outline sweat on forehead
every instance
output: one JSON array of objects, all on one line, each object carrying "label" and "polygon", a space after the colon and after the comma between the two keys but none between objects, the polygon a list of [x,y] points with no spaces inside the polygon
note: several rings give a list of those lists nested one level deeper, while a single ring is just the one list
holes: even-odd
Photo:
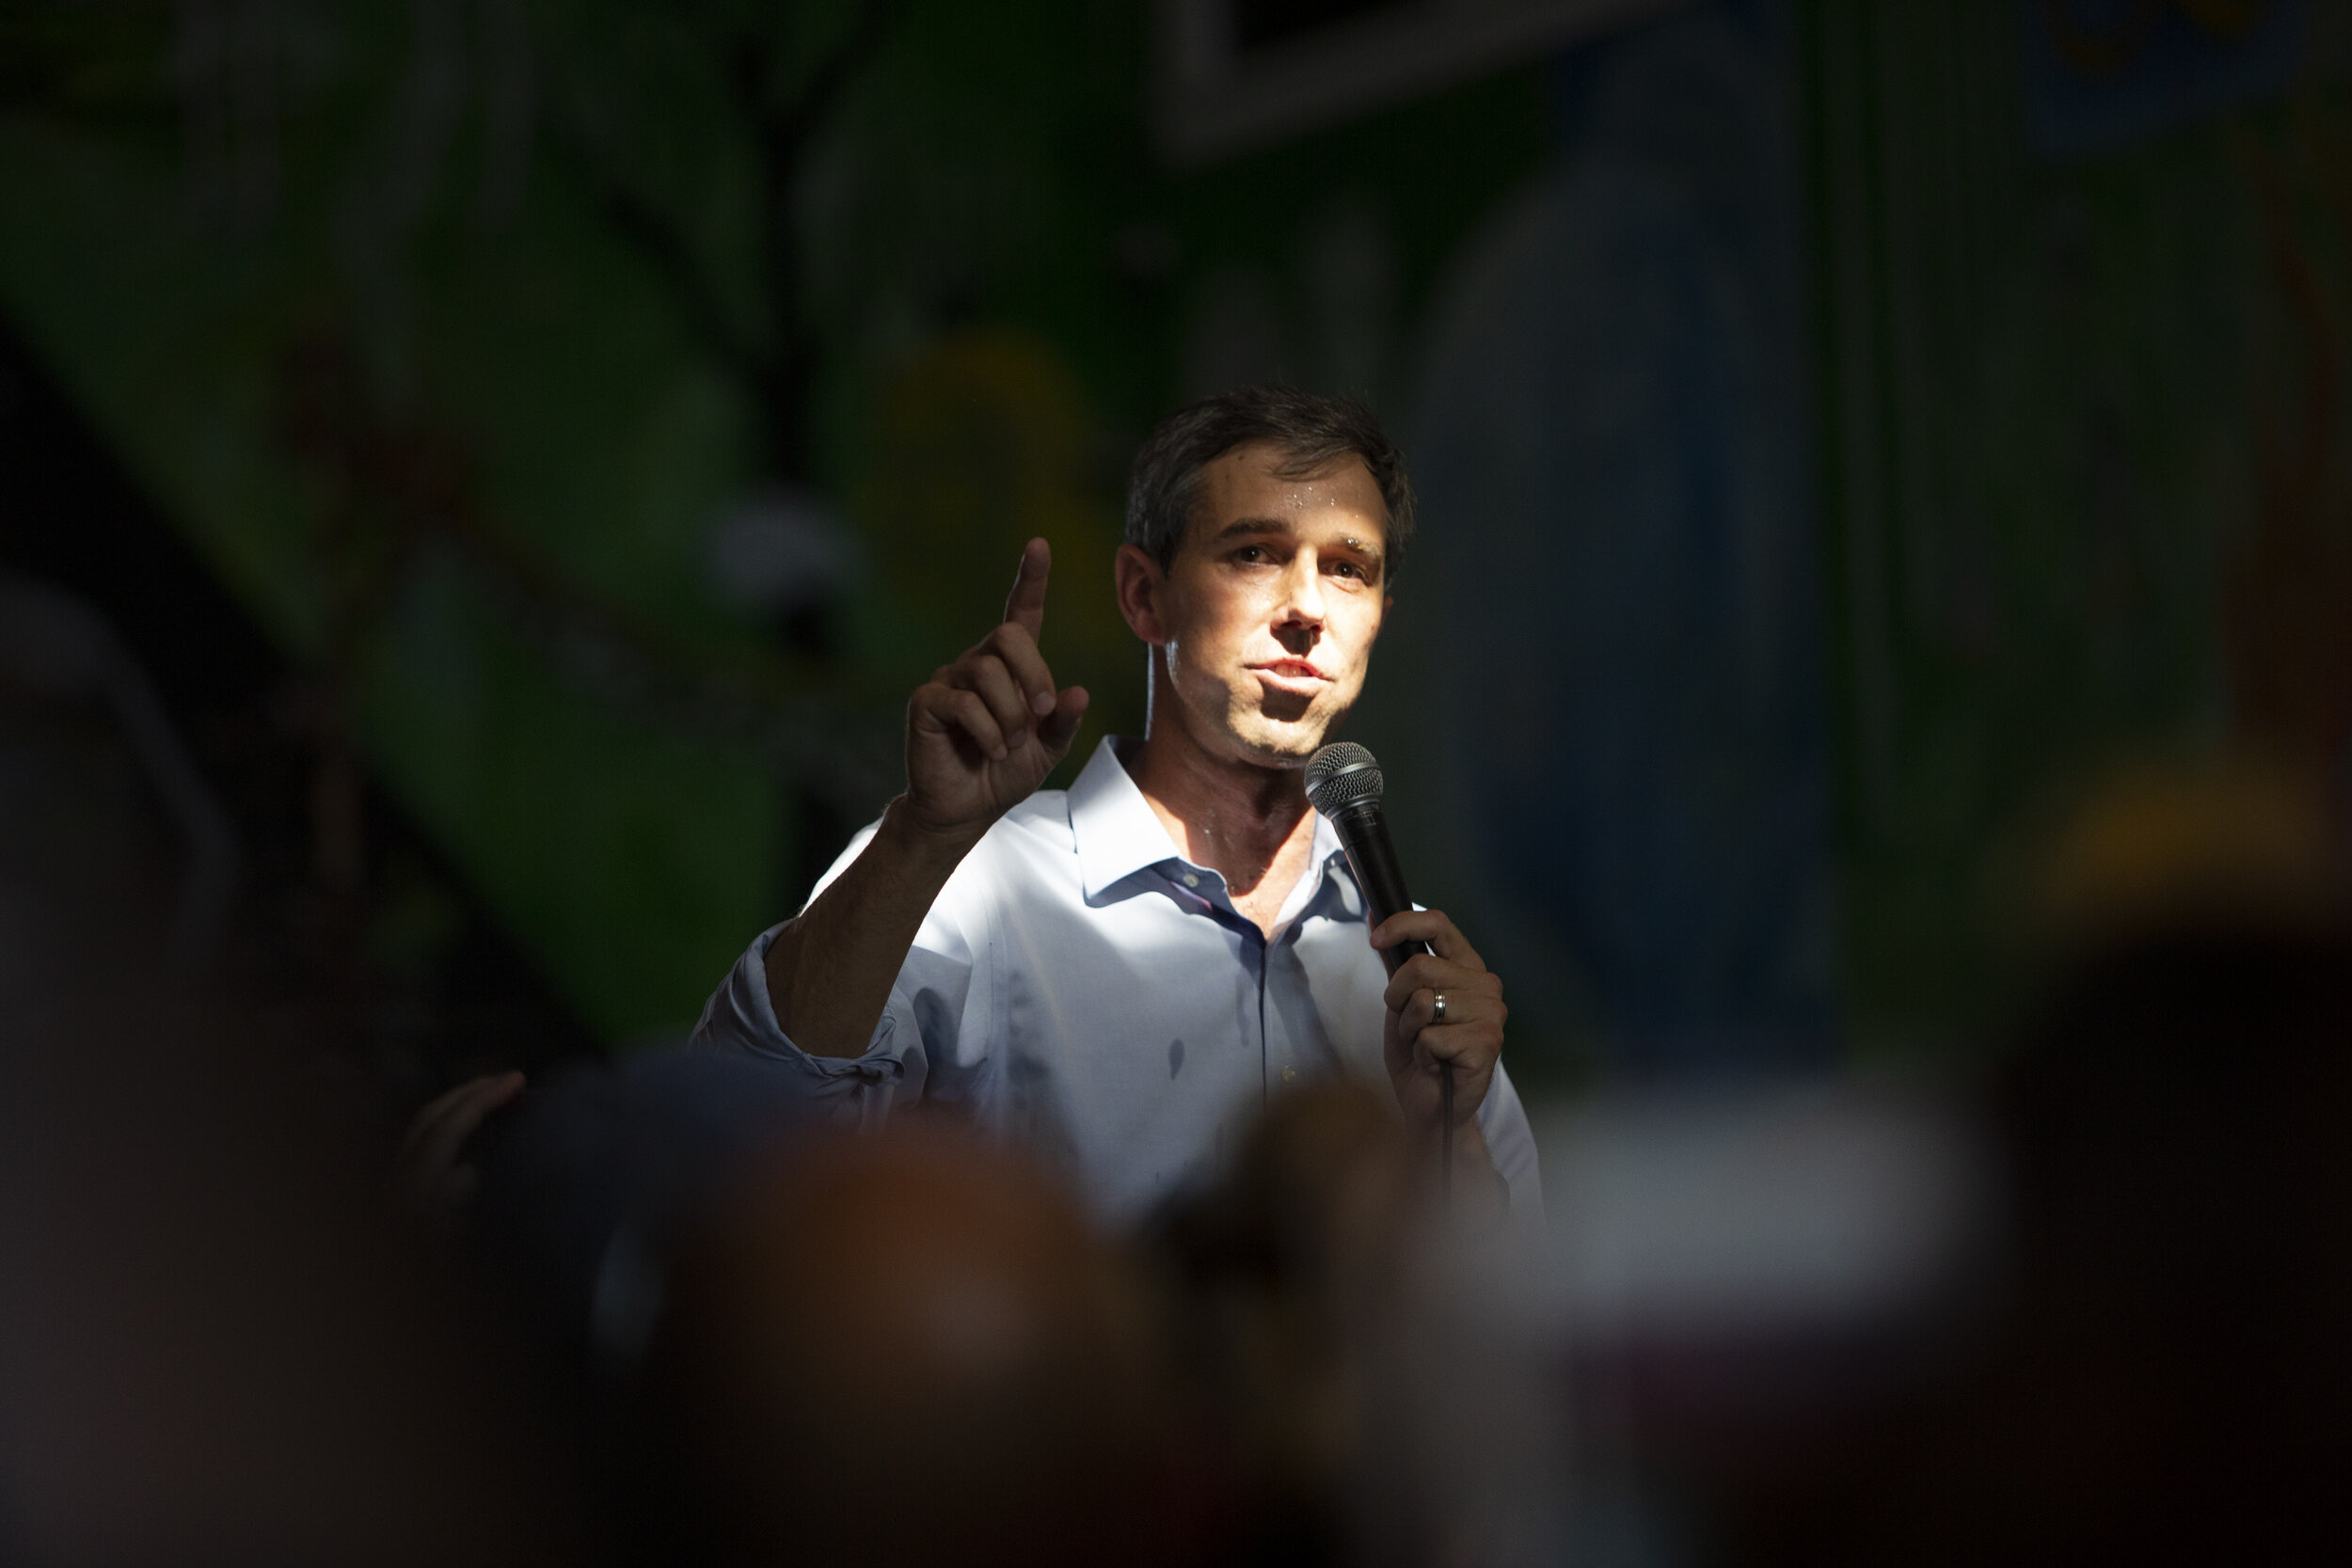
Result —
[{"label": "sweat on forehead", "polygon": [[1385,501],[1361,460],[1344,453],[1306,469],[1266,442],[1254,442],[1232,449],[1203,467],[1192,477],[1183,528],[1172,544],[1165,566],[1186,548],[1211,546],[1241,535],[1295,538],[1305,532],[1324,533],[1333,514],[1340,514],[1356,524],[1346,530],[1349,547],[1365,551],[1364,534],[1373,537],[1367,554],[1385,560],[1388,531]]}]

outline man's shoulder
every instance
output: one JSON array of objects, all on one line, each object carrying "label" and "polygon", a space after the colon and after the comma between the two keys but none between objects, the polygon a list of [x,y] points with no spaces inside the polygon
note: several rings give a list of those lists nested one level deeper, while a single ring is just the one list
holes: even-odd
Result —
[{"label": "man's shoulder", "polygon": [[[993,825],[949,878],[941,898],[984,894],[986,889],[1020,873],[1023,867],[1050,863],[1055,849],[1068,855],[1073,847],[1066,791],[1041,789],[1009,811]],[[810,893],[812,900],[850,867],[872,842],[881,825],[879,820],[860,830]]]},{"label": "man's shoulder", "polygon": [[1057,829],[1066,836],[1069,829],[1069,792],[1064,789],[1040,789],[1006,813],[996,825],[997,830],[1010,826],[1019,831],[1033,824]]},{"label": "man's shoulder", "polygon": [[983,880],[998,879],[1044,863],[1052,864],[1051,856],[1070,857],[1074,849],[1066,791],[1055,789],[1037,791],[1006,813],[990,829],[958,872],[960,879],[967,872]]},{"label": "man's shoulder", "polygon": [[949,878],[933,906],[932,914],[973,928],[993,919],[991,912],[1009,899],[1026,906],[1077,872],[1063,791],[1038,791],[997,820]]}]

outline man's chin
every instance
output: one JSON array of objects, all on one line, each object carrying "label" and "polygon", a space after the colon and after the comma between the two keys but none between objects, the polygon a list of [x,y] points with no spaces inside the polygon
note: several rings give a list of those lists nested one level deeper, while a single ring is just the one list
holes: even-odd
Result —
[{"label": "man's chin", "polygon": [[1323,744],[1330,725],[1328,720],[1317,720],[1254,725],[1232,736],[1246,758],[1258,766],[1289,769],[1302,768]]}]

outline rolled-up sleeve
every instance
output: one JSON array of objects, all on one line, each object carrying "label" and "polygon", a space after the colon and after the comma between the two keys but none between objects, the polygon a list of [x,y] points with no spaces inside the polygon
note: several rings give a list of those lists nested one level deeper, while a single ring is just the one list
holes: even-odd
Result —
[{"label": "rolled-up sleeve", "polygon": [[[864,1053],[852,1058],[813,1055],[790,1039],[777,1020],[769,988],[765,958],[787,921],[760,933],[711,997],[690,1038],[688,1050],[742,1055],[768,1062],[815,1107],[836,1124],[878,1126],[897,1105],[912,1105],[923,1098],[932,1051],[945,1042],[927,1041],[917,1021],[919,1006],[936,1022],[943,1013],[952,1021],[957,1011],[919,993],[943,988],[960,998],[968,981],[969,958],[958,931],[934,910],[898,977]],[[848,868],[874,837],[876,824],[859,832],[812,890],[812,901]]]},{"label": "rolled-up sleeve", "polygon": [[689,1050],[751,1056],[771,1063],[833,1121],[870,1126],[886,1117],[894,1103],[920,1099],[924,1056],[911,1000],[895,988],[865,1052],[854,1057],[817,1056],[804,1051],[787,1037],[777,1021],[768,985],[765,957],[784,927],[780,924],[758,935],[708,1001],[689,1042]]}]

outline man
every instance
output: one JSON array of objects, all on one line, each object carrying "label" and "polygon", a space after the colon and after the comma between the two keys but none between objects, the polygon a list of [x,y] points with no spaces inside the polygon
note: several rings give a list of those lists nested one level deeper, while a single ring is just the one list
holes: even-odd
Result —
[{"label": "man", "polygon": [[[1263,387],[1207,400],[1168,419],[1137,454],[1115,578],[1120,610],[1150,651],[1148,723],[1140,741],[1105,737],[1069,792],[1038,789],[1075,737],[1089,697],[1056,686],[1040,646],[1050,557],[1041,539],[1025,547],[1002,625],[913,694],[907,724],[908,789],[847,849],[799,917],[760,936],[705,1009],[694,1045],[771,1057],[844,1118],[871,1122],[910,1101],[944,1104],[1063,1164],[1102,1216],[1131,1220],[1207,1171],[1234,1122],[1289,1082],[1341,1071],[1388,1084],[1408,1125],[1437,1148],[1440,1063],[1455,1069],[1455,1157],[1470,1186],[1502,1184],[1517,1211],[1538,1206],[1534,1142],[1499,1057],[1505,1016],[1501,982],[1441,911],[1405,911],[1372,930],[1336,832],[1308,805],[1302,768],[1359,697],[1413,517],[1402,455],[1357,404]],[[1387,976],[1378,951],[1412,939],[1433,947]]]}]

